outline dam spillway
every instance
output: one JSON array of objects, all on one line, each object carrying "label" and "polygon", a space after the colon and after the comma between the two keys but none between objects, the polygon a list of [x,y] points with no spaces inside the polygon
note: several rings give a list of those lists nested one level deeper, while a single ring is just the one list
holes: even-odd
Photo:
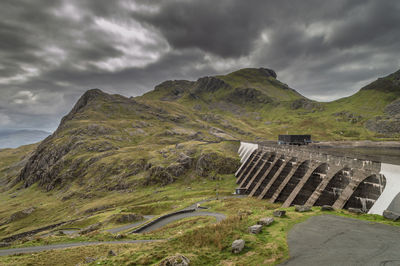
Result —
[{"label": "dam spillway", "polygon": [[[246,194],[252,197],[268,200],[273,203],[281,203],[284,208],[293,205],[301,205],[316,206],[329,205],[337,209],[356,208],[368,213],[381,214],[392,205],[392,211],[400,212],[396,206],[400,206],[400,166],[384,164],[379,162],[342,156],[327,154],[317,149],[304,146],[296,146],[269,144],[263,145],[241,142],[239,153],[242,163],[236,174],[238,190],[242,194]],[[394,202],[397,198],[398,203]]]}]

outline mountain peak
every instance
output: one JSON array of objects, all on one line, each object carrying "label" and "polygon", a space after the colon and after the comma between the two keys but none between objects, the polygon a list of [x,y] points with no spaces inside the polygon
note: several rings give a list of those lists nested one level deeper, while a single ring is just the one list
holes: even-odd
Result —
[{"label": "mountain peak", "polygon": [[277,75],[275,71],[271,69],[260,67],[262,68],[246,68],[240,69],[229,74],[227,75],[231,75],[254,76],[258,77],[256,76],[273,77],[275,80],[277,77]]}]

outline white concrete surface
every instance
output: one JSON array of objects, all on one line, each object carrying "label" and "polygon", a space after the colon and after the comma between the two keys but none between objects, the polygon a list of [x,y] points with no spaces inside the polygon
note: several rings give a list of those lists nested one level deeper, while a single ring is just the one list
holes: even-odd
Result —
[{"label": "white concrete surface", "polygon": [[251,154],[254,150],[258,149],[259,145],[257,144],[249,143],[245,142],[241,142],[238,152],[241,159],[241,165],[237,171],[235,175],[237,175]]},{"label": "white concrete surface", "polygon": [[384,175],[386,179],[386,185],[381,196],[377,199],[375,203],[371,208],[368,213],[373,214],[377,214],[382,215],[384,210],[388,209],[389,205],[400,191],[400,165],[396,165],[381,163],[381,170],[380,174]]}]

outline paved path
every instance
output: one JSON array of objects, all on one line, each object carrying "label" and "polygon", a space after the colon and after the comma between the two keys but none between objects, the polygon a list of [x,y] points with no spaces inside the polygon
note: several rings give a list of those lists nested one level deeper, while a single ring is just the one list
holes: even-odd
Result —
[{"label": "paved path", "polygon": [[48,250],[61,249],[75,247],[94,245],[107,244],[135,244],[152,242],[165,241],[163,240],[127,240],[125,241],[115,241],[93,242],[84,242],[72,243],[58,244],[41,246],[27,247],[22,248],[6,249],[0,249],[0,256],[15,255],[15,254],[28,253],[33,253]]},{"label": "paved path", "polygon": [[400,227],[392,226],[331,215],[313,216],[305,222],[295,225],[288,235],[288,240],[290,259],[280,265],[322,265],[326,266],[335,265],[400,265]]},{"label": "paved path", "polygon": [[160,228],[168,224],[178,220],[190,217],[201,216],[211,216],[216,218],[217,222],[218,222],[226,218],[225,214],[209,212],[201,211],[194,211],[196,212],[191,212],[178,214],[168,217],[165,218],[142,230],[140,233],[150,232]]},{"label": "paved path", "polygon": [[144,216],[144,220],[134,223],[119,227],[105,230],[107,232],[114,234],[124,231],[129,229],[143,224],[149,220],[150,219],[156,216],[152,215],[146,215],[148,216]]}]

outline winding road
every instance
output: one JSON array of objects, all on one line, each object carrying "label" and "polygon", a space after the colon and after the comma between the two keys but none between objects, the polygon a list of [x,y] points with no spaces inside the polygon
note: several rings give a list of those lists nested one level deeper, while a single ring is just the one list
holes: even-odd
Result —
[{"label": "winding road", "polygon": [[[84,246],[92,245],[109,244],[134,244],[154,242],[161,241],[167,241],[160,238],[160,240],[127,240],[123,241],[83,242],[70,243],[39,246],[19,248],[7,249],[0,249],[0,256],[5,256],[18,254],[25,253],[33,253],[48,250],[60,249]],[[190,217],[201,216],[208,216],[215,217],[217,222],[221,221],[226,218],[225,214],[203,211],[196,211],[173,214],[164,218],[162,215],[159,220],[141,230],[140,233],[149,232],[160,228],[168,224],[178,220]],[[125,231],[131,228],[136,227],[143,224],[155,216],[145,216],[145,220],[131,224],[116,228],[106,230],[107,232],[114,233]],[[200,204],[210,200],[203,200],[188,207],[182,210],[189,210]]]},{"label": "winding road", "polygon": [[39,246],[28,247],[8,249],[0,249],[0,256],[5,256],[26,253],[32,253],[44,251],[49,250],[61,249],[75,247],[94,245],[109,244],[136,244],[154,242],[166,241],[164,240],[126,240],[124,241],[105,241],[99,242],[101,241],[93,242],[84,242],[70,243],[58,244]]}]

